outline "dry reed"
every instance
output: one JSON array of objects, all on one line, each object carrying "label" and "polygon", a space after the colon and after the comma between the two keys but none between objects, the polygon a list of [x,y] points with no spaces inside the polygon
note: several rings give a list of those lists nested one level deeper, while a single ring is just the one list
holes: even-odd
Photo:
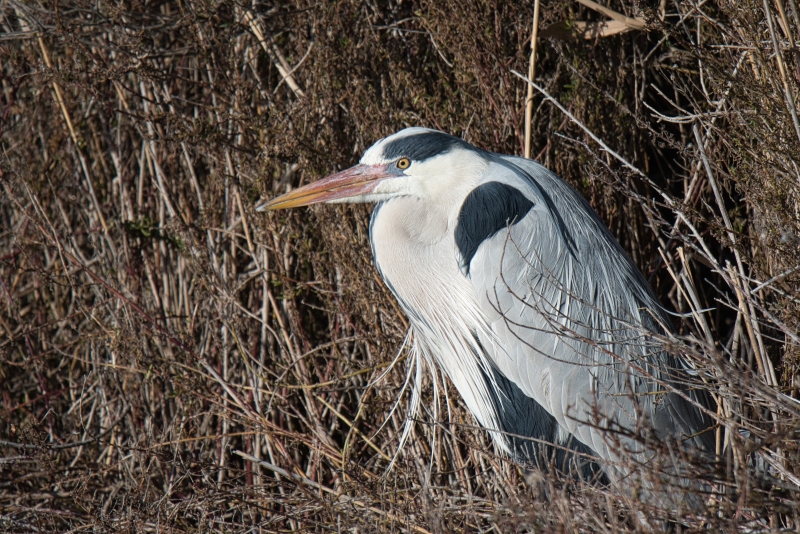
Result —
[{"label": "dry reed", "polygon": [[[800,492],[800,378],[800,126],[798,118],[800,15],[794,0],[641,3],[639,12],[616,0],[608,8],[647,21],[646,29],[594,40],[539,39],[536,82],[550,97],[534,94],[532,154],[583,193],[645,274],[666,306],[682,314],[670,345],[693,359],[719,401],[718,464],[696,466],[713,489],[705,516],[682,516],[591,486],[524,469],[495,454],[451,387],[447,419],[422,417],[395,467],[387,471],[406,418],[404,399],[393,413],[405,376],[403,360],[376,383],[400,350],[408,326],[370,263],[367,207],[324,207],[267,215],[254,213],[253,203],[353,163],[373,141],[409,124],[438,127],[498,153],[522,152],[527,84],[512,73],[527,71],[533,2],[349,1],[240,4],[226,0],[92,1],[0,0],[0,382],[0,529],[19,532],[140,531],[507,531],[622,532],[648,530],[641,517],[676,520],[675,529],[798,531]],[[576,2],[542,2],[541,24],[604,19]]]}]

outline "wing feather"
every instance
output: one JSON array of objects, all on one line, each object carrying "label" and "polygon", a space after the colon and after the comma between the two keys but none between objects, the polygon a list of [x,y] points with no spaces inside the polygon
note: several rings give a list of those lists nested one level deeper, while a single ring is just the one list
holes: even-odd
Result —
[{"label": "wing feather", "polygon": [[[481,242],[468,264],[470,279],[497,340],[494,360],[500,372],[550,413],[561,426],[609,463],[621,461],[621,446],[636,455],[644,450],[632,437],[645,417],[660,440],[692,436],[694,446],[711,451],[711,433],[699,434],[710,425],[698,407],[678,393],[664,393],[665,384],[681,389],[684,377],[682,363],[657,341],[670,320],[640,273],[585,200],[559,178],[537,163],[519,158],[495,155],[484,180],[506,184],[524,193],[533,205],[523,218]],[[689,397],[704,402],[690,391]]]}]

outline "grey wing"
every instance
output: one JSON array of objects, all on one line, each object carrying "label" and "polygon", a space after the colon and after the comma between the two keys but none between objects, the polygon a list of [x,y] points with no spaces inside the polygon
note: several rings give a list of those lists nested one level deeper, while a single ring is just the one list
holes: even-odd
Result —
[{"label": "grey wing", "polygon": [[[696,406],[677,393],[664,393],[664,381],[680,388],[681,362],[666,352],[656,336],[669,324],[664,311],[650,291],[645,280],[587,203],[566,183],[542,167],[525,159],[496,156],[485,177],[486,184],[503,184],[503,193],[525,197],[504,201],[509,216],[493,235],[491,224],[475,234],[483,240],[469,248],[458,242],[463,268],[471,280],[494,335],[492,357],[500,372],[553,416],[559,426],[608,462],[621,461],[621,451],[642,452],[642,445],[632,438],[644,416],[658,438],[692,436],[693,445],[710,450],[710,433],[701,434],[710,425]],[[501,190],[495,185],[484,188],[484,192]]]},{"label": "grey wing", "polygon": [[558,471],[587,480],[595,479],[606,482],[594,452],[572,436],[560,430],[555,418],[533,399],[525,394],[510,380],[496,368],[491,368],[492,377],[484,375],[493,403],[498,414],[498,424],[508,448],[517,461],[524,463],[533,463],[545,471],[552,463]]}]

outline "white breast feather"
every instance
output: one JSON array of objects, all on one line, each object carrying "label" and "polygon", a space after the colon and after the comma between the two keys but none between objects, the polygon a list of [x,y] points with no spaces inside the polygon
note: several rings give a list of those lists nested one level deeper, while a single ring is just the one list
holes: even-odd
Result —
[{"label": "white breast feather", "polygon": [[[412,362],[408,371],[416,374],[412,382],[412,400],[409,408],[411,420],[419,410],[422,381],[426,366],[433,379],[435,402],[438,398],[438,383],[434,361],[454,384],[470,411],[482,426],[490,430],[502,428],[488,388],[495,385],[484,377],[493,377],[491,357],[483,351],[497,351],[495,337],[481,308],[472,283],[460,273],[454,243],[445,238],[433,243],[427,236],[411,235],[398,229],[397,221],[413,219],[417,216],[430,216],[416,213],[415,200],[399,198],[381,206],[373,221],[371,230],[373,247],[377,266],[409,318],[413,335]],[[491,432],[493,440],[501,451],[508,452],[506,441],[499,432]],[[416,225],[430,228],[448,224],[447,221],[434,221],[427,225]],[[401,440],[400,446],[411,433],[408,425]]]}]

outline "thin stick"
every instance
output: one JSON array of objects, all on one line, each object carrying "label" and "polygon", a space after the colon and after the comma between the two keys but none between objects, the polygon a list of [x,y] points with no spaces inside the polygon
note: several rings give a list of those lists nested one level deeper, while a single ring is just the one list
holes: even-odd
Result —
[{"label": "thin stick", "polygon": [[533,82],[528,78],[513,70],[510,71],[515,75],[524,80],[531,86],[542,94],[546,100],[550,101],[554,105],[582,130],[606,152],[615,158],[626,168],[634,172],[644,179],[664,200],[668,206],[674,205],[674,199],[666,193],[643,172],[633,165],[620,155],[609,147],[586,126],[580,121],[544,89]]},{"label": "thin stick", "polygon": [[764,8],[769,30],[775,53],[775,57],[778,64],[779,70],[784,88],[785,98],[785,102],[789,111],[798,139],[800,141],[800,124],[794,103],[794,96],[789,85],[782,55],[781,49],[779,45],[775,34],[771,11],[767,0],[764,0]]},{"label": "thin stick", "polygon": [[[340,492],[323,485],[300,475],[290,473],[283,469],[238,450],[234,450],[233,453],[245,459],[258,464],[263,467],[297,483],[305,485],[335,496],[357,507],[370,510],[372,512],[402,524],[407,524],[401,518],[389,512],[370,506],[364,502],[344,495]],[[414,525],[408,525],[410,529],[423,534],[431,534],[427,529]]]},{"label": "thin stick", "polygon": [[46,239],[57,248],[60,255],[89,276],[93,281],[102,286],[117,299],[131,308],[149,324],[151,328],[163,336],[167,342],[183,351],[201,365],[231,397],[246,415],[256,420],[265,421],[248,404],[243,401],[237,393],[232,390],[225,380],[199,355],[185,343],[176,337],[156,320],[142,307],[114,287],[102,277],[91,270],[85,263],[64,248],[54,231],[52,236],[36,219],[27,213],[16,198],[8,195],[23,215],[27,217]]},{"label": "thin stick", "polygon": [[387,455],[375,444],[355,426],[355,424],[348,419],[320,396],[315,395],[313,396],[324,405],[336,416],[356,433],[360,437],[364,440],[366,444],[374,450],[387,462],[391,462],[391,458]]},{"label": "thin stick", "polygon": [[14,448],[31,449],[38,449],[61,450],[78,447],[97,442],[107,435],[109,433],[120,423],[130,410],[130,404],[124,408],[122,413],[108,428],[91,438],[72,443],[68,443],[57,445],[42,446],[29,444],[24,444],[0,440],[0,445]]},{"label": "thin stick", "polygon": [[[72,120],[65,103],[60,87],[57,82],[53,79],[52,84],[54,91],[54,97],[61,110],[67,126],[82,168],[83,173],[91,199],[99,220],[104,230],[105,237],[113,256],[116,257],[116,249],[109,235],[109,231],[107,223],[100,207],[91,178],[86,160],[81,149],[81,143],[78,138],[74,128]],[[41,35],[38,39],[43,58],[47,67],[52,70],[53,68],[49,54]]]},{"label": "thin stick", "polygon": [[794,51],[797,56],[797,51],[795,48],[795,44],[787,18],[781,0],[775,0],[776,5],[778,9],[779,15],[783,24],[783,28],[786,34],[786,36],[789,42],[789,49]]},{"label": "thin stick", "polygon": [[293,73],[296,69],[290,68],[280,51],[272,42],[268,45],[264,34],[256,18],[248,11],[244,11],[243,20],[248,26],[254,34],[264,50],[272,60],[282,77],[281,82],[285,81],[296,96],[300,98],[304,97],[304,92],[300,87],[294,78]]},{"label": "thin stick", "polygon": [[630,29],[639,30],[646,30],[646,23],[640,18],[630,18],[590,0],[576,0],[585,6],[629,27]]},{"label": "thin stick", "polygon": [[752,347],[756,354],[756,358],[765,381],[769,385],[777,385],[777,380],[773,370],[769,364],[757,331],[755,321],[755,310],[746,303],[751,297],[749,289],[745,284],[746,278],[742,260],[738,250],[736,236],[717,183],[704,150],[699,128],[696,123],[693,127],[693,133],[697,143],[700,156],[722,217],[736,262],[739,279],[731,273],[731,277],[742,311]]},{"label": "thin stick", "polygon": [[[525,114],[525,124],[524,157],[530,160],[531,150],[532,122],[533,104],[533,87],[528,83],[527,92]],[[535,0],[533,23],[531,42],[531,51],[528,74],[528,80],[535,80],[535,64],[538,36],[538,24],[540,9],[540,0]]]}]

